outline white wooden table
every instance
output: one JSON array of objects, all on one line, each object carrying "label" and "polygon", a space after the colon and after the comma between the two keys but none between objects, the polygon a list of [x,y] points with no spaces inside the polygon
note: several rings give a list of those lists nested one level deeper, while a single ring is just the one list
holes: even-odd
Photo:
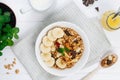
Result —
[{"label": "white wooden table", "polygon": [[[23,15],[19,12],[20,9],[24,7],[28,4],[28,0],[0,0],[0,2],[2,2],[8,4],[14,11],[16,15],[17,19],[17,25],[20,29],[20,34],[19,32],[20,37],[19,41],[16,41],[16,43],[18,42],[30,33],[33,27],[38,26],[41,21],[44,17],[39,13],[32,11],[29,12]],[[12,52],[8,46],[5,50],[4,48],[4,53],[2,57],[0,57],[0,80],[32,80],[24,69],[22,65],[20,64],[18,60],[17,59],[17,63],[13,69],[9,71],[4,68],[4,65],[10,63],[11,63],[12,59],[15,57],[13,53]],[[119,60],[114,66],[113,66],[107,69],[100,70],[92,79],[93,80],[120,80],[120,58]],[[120,57],[120,36],[119,38],[120,32],[120,28],[119,30],[112,32],[105,31],[106,34],[108,38],[114,47],[116,48],[115,51],[119,56]],[[71,1],[69,0],[56,0],[57,2],[57,8],[59,9],[63,7],[65,7],[63,6]],[[16,69],[20,69],[20,73],[19,74],[15,74],[14,70]],[[10,75],[6,74],[6,72],[10,72]],[[6,57],[6,61],[5,59]]]}]

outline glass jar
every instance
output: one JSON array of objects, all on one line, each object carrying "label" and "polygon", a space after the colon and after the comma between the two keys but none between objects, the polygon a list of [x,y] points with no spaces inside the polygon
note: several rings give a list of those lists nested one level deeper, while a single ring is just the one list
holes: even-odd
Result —
[{"label": "glass jar", "polygon": [[101,22],[104,28],[109,31],[113,31],[119,29],[120,27],[120,15],[116,16],[118,17],[113,18],[114,14],[115,16],[115,11],[111,10],[112,11],[108,11],[104,13],[101,19]]}]

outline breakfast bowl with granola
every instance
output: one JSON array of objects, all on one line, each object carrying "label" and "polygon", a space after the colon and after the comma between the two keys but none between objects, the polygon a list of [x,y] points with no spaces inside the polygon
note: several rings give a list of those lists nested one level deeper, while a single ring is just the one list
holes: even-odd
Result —
[{"label": "breakfast bowl with granola", "polygon": [[62,22],[57,22],[49,25],[42,30],[39,35],[36,42],[35,49],[37,59],[40,64],[45,71],[47,71],[47,72],[57,76],[65,76],[72,75],[76,73],[81,70],[86,63],[88,59],[89,55],[89,50],[90,52],[89,45],[89,40],[87,38],[86,34],[76,25],[69,22],[64,22],[60,21]]}]

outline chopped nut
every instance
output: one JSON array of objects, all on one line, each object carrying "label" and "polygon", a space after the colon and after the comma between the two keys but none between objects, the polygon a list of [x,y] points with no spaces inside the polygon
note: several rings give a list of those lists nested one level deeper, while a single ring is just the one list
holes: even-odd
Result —
[{"label": "chopped nut", "polygon": [[79,46],[76,50],[77,53],[80,52],[81,48]]},{"label": "chopped nut", "polygon": [[60,45],[60,48],[64,48],[64,46],[62,45]]},{"label": "chopped nut", "polygon": [[63,57],[61,58],[63,62],[67,62],[71,59],[68,57]]},{"label": "chopped nut", "polygon": [[114,57],[112,61],[115,62],[116,62],[117,59]]},{"label": "chopped nut", "polygon": [[71,68],[74,64],[75,63],[68,63],[67,66],[67,68]]},{"label": "chopped nut", "polygon": [[57,53],[57,58],[61,56],[62,54],[61,53]]},{"label": "chopped nut", "polygon": [[16,69],[15,72],[17,74],[19,74],[20,70],[19,72],[19,69]]},{"label": "chopped nut", "polygon": [[14,62],[13,60],[13,64],[16,64],[15,60]]},{"label": "chopped nut", "polygon": [[79,46],[73,46],[73,48],[75,51],[78,47]]},{"label": "chopped nut", "polygon": [[79,59],[74,59],[70,62],[77,62],[78,60]]},{"label": "chopped nut", "polygon": [[14,68],[14,64],[10,64],[12,68],[13,66]]},{"label": "chopped nut", "polygon": [[104,63],[107,64],[107,60],[105,60]]},{"label": "chopped nut", "polygon": [[76,40],[74,40],[75,43],[79,43],[78,42],[77,38]]},{"label": "chopped nut", "polygon": [[11,71],[11,65],[9,64],[7,66],[9,71],[10,69]]},{"label": "chopped nut", "polygon": [[84,50],[82,49],[80,51],[82,54]]},{"label": "chopped nut", "polygon": [[63,39],[58,39],[57,42],[61,44],[62,44]]},{"label": "chopped nut", "polygon": [[71,49],[70,45],[68,44],[70,43],[66,43],[65,46],[69,49]]},{"label": "chopped nut", "polygon": [[11,74],[8,72],[6,72],[6,74]]},{"label": "chopped nut", "polygon": [[16,61],[16,58],[14,58],[14,61]]},{"label": "chopped nut", "polygon": [[107,59],[112,60],[112,56],[111,55],[107,57],[109,58]]},{"label": "chopped nut", "polygon": [[7,65],[4,65],[4,68],[7,69],[8,68]]}]

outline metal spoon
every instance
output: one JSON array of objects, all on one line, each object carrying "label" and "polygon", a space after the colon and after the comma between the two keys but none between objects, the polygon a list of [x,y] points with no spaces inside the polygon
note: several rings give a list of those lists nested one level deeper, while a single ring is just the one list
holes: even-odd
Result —
[{"label": "metal spoon", "polygon": [[117,12],[115,14],[112,19],[115,19],[119,14],[120,16],[120,7],[119,7]]},{"label": "metal spoon", "polygon": [[102,68],[107,68],[112,66],[113,65],[117,62],[118,56],[115,54],[109,54],[103,58],[100,62],[100,64],[96,69],[89,73],[84,77],[80,80],[89,80],[96,72]]}]

